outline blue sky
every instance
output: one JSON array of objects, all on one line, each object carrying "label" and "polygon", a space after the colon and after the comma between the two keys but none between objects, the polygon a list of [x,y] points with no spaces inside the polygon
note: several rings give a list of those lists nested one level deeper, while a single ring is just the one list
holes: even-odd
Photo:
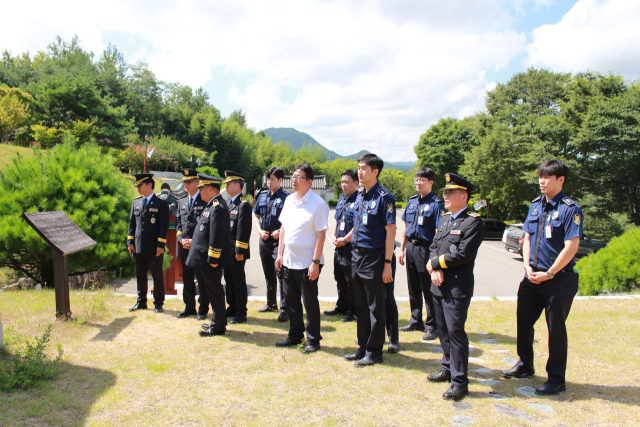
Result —
[{"label": "blue sky", "polygon": [[625,0],[460,0],[449,2],[430,0],[361,0],[339,1],[315,0],[237,0],[229,3],[210,0],[150,1],[111,0],[108,4],[62,0],[55,2],[33,1],[13,2],[2,7],[7,16],[22,16],[0,26],[0,49],[14,52],[43,50],[58,35],[67,41],[77,34],[83,47],[98,54],[110,43],[116,45],[128,62],[145,61],[160,79],[204,88],[224,116],[236,109],[245,110],[249,125],[257,130],[272,127],[292,127],[309,134],[334,151],[347,155],[366,148],[391,161],[414,160],[413,148],[422,133],[444,116],[463,118],[483,109],[485,92],[531,66],[571,72],[590,70],[622,74],[629,80],[640,79],[640,2]]}]

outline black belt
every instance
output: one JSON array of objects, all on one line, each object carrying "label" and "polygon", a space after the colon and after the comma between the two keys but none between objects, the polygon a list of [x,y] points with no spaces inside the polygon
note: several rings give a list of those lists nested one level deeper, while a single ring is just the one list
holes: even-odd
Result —
[{"label": "black belt", "polygon": [[353,249],[356,253],[361,254],[376,250],[384,250],[384,248],[361,248],[355,247],[357,248],[353,248]]},{"label": "black belt", "polygon": [[412,242],[412,244],[419,246],[428,246],[432,243],[431,242],[421,239],[410,239],[408,240]]},{"label": "black belt", "polygon": [[[557,273],[563,273],[571,275],[576,274],[577,274],[575,271],[571,270],[561,270]],[[544,269],[537,267],[532,267],[532,270],[535,272],[547,272],[548,270],[549,269]]]}]

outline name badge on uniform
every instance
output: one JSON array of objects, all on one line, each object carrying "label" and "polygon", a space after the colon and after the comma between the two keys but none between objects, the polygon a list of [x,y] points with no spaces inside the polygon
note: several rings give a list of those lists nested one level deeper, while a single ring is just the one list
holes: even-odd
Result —
[{"label": "name badge on uniform", "polygon": [[345,229],[345,222],[341,222],[340,225],[340,231],[344,231]]},{"label": "name badge on uniform", "polygon": [[200,230],[202,232],[204,232],[205,228],[206,227],[202,224],[201,223]]},{"label": "name badge on uniform", "polygon": [[552,229],[551,225],[546,225],[545,228],[545,234],[548,239],[552,237]]},{"label": "name badge on uniform", "polygon": [[155,218],[151,218],[150,220],[151,224],[153,224],[157,221],[156,220]]},{"label": "name badge on uniform", "polygon": [[234,223],[234,222],[232,219],[230,222],[230,227],[233,227]]},{"label": "name badge on uniform", "polygon": [[277,208],[275,207],[274,206],[271,210],[271,216],[276,216],[277,214]]},{"label": "name badge on uniform", "polygon": [[362,223],[365,225],[369,224],[368,223],[368,214],[364,213],[366,214],[363,214],[362,219]]},{"label": "name badge on uniform", "polygon": [[421,214],[418,218],[418,225],[423,225],[423,222],[424,218]]}]

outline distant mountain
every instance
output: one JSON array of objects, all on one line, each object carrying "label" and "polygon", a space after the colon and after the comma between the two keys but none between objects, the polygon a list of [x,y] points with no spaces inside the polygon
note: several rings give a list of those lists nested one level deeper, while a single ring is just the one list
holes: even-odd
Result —
[{"label": "distant mountain", "polygon": [[[370,153],[366,150],[362,150],[352,155],[344,156],[328,149],[321,144],[308,134],[297,130],[293,128],[269,128],[264,130],[265,134],[272,139],[275,144],[283,141],[289,143],[293,150],[300,150],[306,142],[307,145],[319,146],[322,151],[326,152],[330,159],[345,158],[351,160],[355,160],[363,154]],[[385,166],[394,169],[406,171],[410,170],[415,166],[415,162],[398,162],[394,163],[385,161]]]}]

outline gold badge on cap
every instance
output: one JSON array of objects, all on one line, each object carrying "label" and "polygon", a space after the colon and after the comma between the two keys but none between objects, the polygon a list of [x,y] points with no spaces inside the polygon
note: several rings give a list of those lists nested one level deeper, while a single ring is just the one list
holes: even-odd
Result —
[{"label": "gold badge on cap", "polygon": [[445,174],[445,176],[446,182],[450,182],[450,174]]}]

